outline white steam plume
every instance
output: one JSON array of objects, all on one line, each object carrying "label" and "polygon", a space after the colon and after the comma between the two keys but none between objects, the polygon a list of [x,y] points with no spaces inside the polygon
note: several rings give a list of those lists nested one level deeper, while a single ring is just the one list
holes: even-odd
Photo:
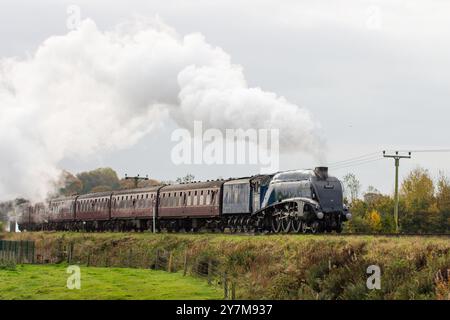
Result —
[{"label": "white steam plume", "polygon": [[78,29],[62,36],[53,36],[44,41],[32,56],[24,59],[4,58],[0,61],[0,201],[21,195],[33,200],[44,199],[61,172],[57,164],[64,158],[87,156],[95,152],[124,148],[130,146],[169,116],[183,127],[191,128],[194,120],[202,120],[205,127],[224,128],[280,128],[280,151],[296,150],[319,155],[323,144],[317,133],[319,126],[312,119],[308,111],[288,102],[283,98],[257,88],[248,88],[241,66],[232,64],[229,55],[219,48],[209,45],[201,34],[191,34],[181,37],[173,30],[157,19],[151,22],[139,20],[121,25],[111,32],[101,32],[92,20],[85,20]]}]

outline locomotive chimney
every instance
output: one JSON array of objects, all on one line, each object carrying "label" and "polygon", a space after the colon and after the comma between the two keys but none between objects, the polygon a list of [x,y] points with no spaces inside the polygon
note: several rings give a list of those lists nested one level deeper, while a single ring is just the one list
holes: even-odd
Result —
[{"label": "locomotive chimney", "polygon": [[316,167],[314,171],[317,176],[322,179],[327,179],[328,177],[328,167]]}]

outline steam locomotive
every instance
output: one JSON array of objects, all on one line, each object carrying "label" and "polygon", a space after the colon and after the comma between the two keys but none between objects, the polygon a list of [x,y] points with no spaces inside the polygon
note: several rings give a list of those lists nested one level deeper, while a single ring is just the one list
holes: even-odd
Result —
[{"label": "steam locomotive", "polygon": [[127,190],[96,193],[52,199],[47,205],[39,204],[24,207],[18,223],[20,230],[27,231],[47,230],[80,231],[143,231],[148,230],[174,232],[185,232],[205,230],[210,231],[251,232],[302,233],[341,232],[343,223],[351,218],[351,214],[343,202],[343,191],[341,183],[337,178],[328,175],[328,167],[318,167],[313,170],[295,170],[235,179],[185,183]]}]

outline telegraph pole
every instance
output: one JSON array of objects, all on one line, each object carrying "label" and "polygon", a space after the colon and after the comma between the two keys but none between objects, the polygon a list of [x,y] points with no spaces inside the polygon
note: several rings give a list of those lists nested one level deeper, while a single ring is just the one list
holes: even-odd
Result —
[{"label": "telegraph pole", "polygon": [[408,153],[408,155],[400,155],[398,150],[394,153],[396,154],[387,155],[385,150],[384,152],[383,150],[383,157],[386,158],[393,158],[395,161],[395,193],[394,197],[395,197],[394,218],[396,231],[398,234],[399,230],[399,223],[398,218],[399,202],[398,181],[399,171],[399,167],[400,159],[410,159],[411,157],[411,152]]},{"label": "telegraph pole", "polygon": [[140,177],[139,174],[137,176],[133,177],[128,177],[126,173],[125,175],[125,179],[127,180],[132,179],[134,180],[134,187],[137,188],[138,186],[139,179],[140,180],[149,180],[147,174],[146,177]]}]

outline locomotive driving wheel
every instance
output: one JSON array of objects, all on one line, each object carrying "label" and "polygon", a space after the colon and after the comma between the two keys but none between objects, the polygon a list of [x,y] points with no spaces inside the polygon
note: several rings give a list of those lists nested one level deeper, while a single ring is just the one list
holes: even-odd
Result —
[{"label": "locomotive driving wheel", "polygon": [[272,232],[277,233],[279,233],[280,232],[282,227],[281,222],[281,220],[279,214],[275,214],[277,215],[272,216],[271,226],[272,228]]},{"label": "locomotive driving wheel", "polygon": [[302,222],[299,217],[294,217],[292,220],[291,224],[291,228],[294,233],[300,233],[302,230]]},{"label": "locomotive driving wheel", "polygon": [[280,218],[281,220],[282,229],[284,233],[289,233],[289,232],[291,229],[291,217],[285,215]]}]

